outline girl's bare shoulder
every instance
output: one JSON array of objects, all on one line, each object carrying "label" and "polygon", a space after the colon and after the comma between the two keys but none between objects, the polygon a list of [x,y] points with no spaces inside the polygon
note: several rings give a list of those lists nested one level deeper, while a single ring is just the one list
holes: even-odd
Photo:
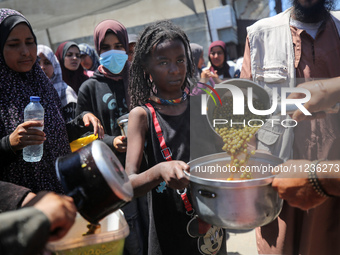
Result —
[{"label": "girl's bare shoulder", "polygon": [[135,120],[141,123],[142,122],[147,121],[147,114],[146,110],[142,107],[141,106],[137,106],[130,111],[129,116],[129,121],[131,120]]},{"label": "girl's bare shoulder", "polygon": [[147,116],[145,115],[147,114],[144,108],[140,106],[138,106],[134,108],[130,111],[129,116],[131,115],[132,116],[138,116],[143,115]]}]

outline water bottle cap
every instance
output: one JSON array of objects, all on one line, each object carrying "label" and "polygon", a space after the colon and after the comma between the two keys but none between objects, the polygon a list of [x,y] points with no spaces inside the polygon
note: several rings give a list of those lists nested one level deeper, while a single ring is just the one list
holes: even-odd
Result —
[{"label": "water bottle cap", "polygon": [[30,96],[30,101],[40,101],[40,97],[38,96]]}]

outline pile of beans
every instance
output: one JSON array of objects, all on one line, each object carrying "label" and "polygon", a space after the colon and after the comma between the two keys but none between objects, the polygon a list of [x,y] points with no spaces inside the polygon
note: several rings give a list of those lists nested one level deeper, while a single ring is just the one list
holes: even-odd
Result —
[{"label": "pile of beans", "polygon": [[[245,98],[245,115],[233,115],[233,109],[232,111],[233,101],[233,97],[227,97],[223,99],[222,106],[218,106],[214,109],[213,116],[214,119],[224,119],[229,121],[225,124],[216,124],[215,130],[222,138],[224,143],[225,143],[222,149],[230,155],[231,159],[230,166],[235,166],[238,173],[241,166],[246,166],[250,155],[255,154],[255,151],[248,151],[248,143],[255,134],[260,127],[262,121],[252,121],[250,127],[247,124],[249,120],[260,120],[264,121],[266,118],[265,116],[261,116],[255,115],[249,111],[246,103],[248,98]],[[264,105],[257,99],[253,99],[253,104],[255,109],[262,110],[264,109]],[[251,173],[241,173],[239,178],[244,179],[251,179]],[[245,125],[241,124],[230,124],[233,123],[245,123]],[[228,180],[234,179],[233,174]]]}]

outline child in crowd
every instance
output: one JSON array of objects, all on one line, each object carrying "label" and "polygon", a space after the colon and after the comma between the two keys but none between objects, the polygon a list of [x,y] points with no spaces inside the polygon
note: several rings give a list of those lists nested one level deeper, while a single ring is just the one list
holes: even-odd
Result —
[{"label": "child in crowd", "polygon": [[[222,246],[224,234],[223,229],[204,223],[200,226],[205,228],[204,234],[199,234],[192,230],[199,226],[198,221],[190,210],[186,210],[184,203],[188,202],[191,194],[187,194],[185,202],[180,194],[190,193],[185,189],[189,183],[189,179],[183,171],[189,171],[189,166],[186,162],[190,161],[190,98],[187,94],[190,82],[194,74],[194,67],[188,38],[182,30],[168,21],[160,21],[146,27],[142,33],[135,47],[135,55],[131,67],[129,88],[132,109],[129,116],[127,157],[126,162],[126,169],[134,189],[135,196],[140,196],[148,193],[149,219],[148,254],[192,254],[222,254]],[[140,169],[144,150],[148,160],[148,168],[144,171]],[[159,139],[165,141],[166,146],[161,146]],[[162,136],[158,134],[161,128]]]},{"label": "child in crowd", "polygon": [[64,119],[66,123],[72,120],[76,117],[75,115],[75,111],[77,100],[77,95],[74,90],[63,81],[61,68],[58,60],[53,51],[47,46],[39,44],[37,48],[38,61],[40,66],[52,83],[54,87],[57,91],[62,105],[62,114]]},{"label": "child in crowd", "polygon": [[202,71],[201,76],[201,81],[205,82],[205,83],[209,82],[213,86],[214,86],[231,77],[229,70],[230,68],[227,62],[227,55],[226,44],[222,41],[218,40],[211,43],[209,47],[209,60],[211,65],[210,68],[207,68]]},{"label": "child in crowd", "polygon": [[99,62],[99,58],[94,48],[91,46],[85,43],[80,43],[79,46],[81,58],[81,64],[84,69],[90,78],[97,69],[100,64]]},{"label": "child in crowd", "polygon": [[78,45],[75,42],[69,41],[63,43],[59,45],[55,54],[57,57],[61,67],[62,71],[62,77],[64,82],[73,88],[78,95],[78,91],[81,84],[89,78],[86,73],[81,64],[80,54],[80,50]]}]

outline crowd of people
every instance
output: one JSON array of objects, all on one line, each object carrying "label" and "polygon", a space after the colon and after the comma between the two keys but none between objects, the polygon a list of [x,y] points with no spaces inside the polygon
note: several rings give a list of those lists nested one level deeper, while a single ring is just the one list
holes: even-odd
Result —
[{"label": "crowd of people", "polygon": [[[134,199],[122,208],[131,231],[125,242],[124,255],[161,254],[227,254],[226,240],[227,234],[225,229],[195,219],[186,205],[190,202],[189,178],[184,172],[190,169],[188,162],[199,156],[192,152],[194,147],[206,146],[206,153],[221,152],[218,138],[207,141],[193,141],[193,134],[206,133],[216,135],[199,112],[202,95],[207,87],[212,87],[228,79],[239,78],[253,80],[269,92],[278,87],[300,87],[310,91],[312,99],[303,106],[313,114],[307,117],[299,110],[284,118],[292,118],[299,122],[295,128],[286,128],[279,125],[264,126],[256,134],[256,147],[284,160],[283,165],[309,166],[309,173],[280,173],[274,179],[272,185],[284,202],[280,215],[272,222],[256,229],[258,254],[339,254],[340,248],[336,241],[340,226],[337,219],[340,209],[339,171],[332,171],[331,167],[340,165],[339,148],[340,130],[339,113],[327,115],[324,111],[340,102],[340,71],[337,67],[340,60],[340,13],[330,11],[332,2],[295,0],[292,8],[273,17],[261,20],[247,28],[247,38],[243,57],[239,59],[234,70],[229,66],[226,43],[220,40],[210,43],[207,55],[208,63],[205,63],[203,46],[191,41],[180,27],[167,20],[158,21],[146,26],[139,34],[129,34],[123,23],[111,19],[102,21],[94,28],[93,45],[68,41],[61,43],[55,52],[49,47],[38,43],[29,21],[16,10],[0,9],[0,158],[2,162],[0,169],[0,254],[38,254],[47,242],[61,239],[73,225],[77,210],[72,198],[66,195],[55,171],[55,160],[70,153],[70,142],[92,132],[111,148],[125,169],[134,190]],[[37,121],[24,121],[24,109],[32,95],[39,96],[45,111],[44,123]],[[23,147],[44,143],[44,153],[41,161],[34,163],[24,162],[22,155]],[[117,119],[129,113],[128,136],[122,135]],[[304,98],[303,94],[293,93],[288,98]],[[324,166],[322,173],[311,171],[319,166]],[[200,125],[195,124],[192,115],[198,116]],[[15,238],[20,232],[23,238]],[[43,126],[43,131],[35,128]]]}]

